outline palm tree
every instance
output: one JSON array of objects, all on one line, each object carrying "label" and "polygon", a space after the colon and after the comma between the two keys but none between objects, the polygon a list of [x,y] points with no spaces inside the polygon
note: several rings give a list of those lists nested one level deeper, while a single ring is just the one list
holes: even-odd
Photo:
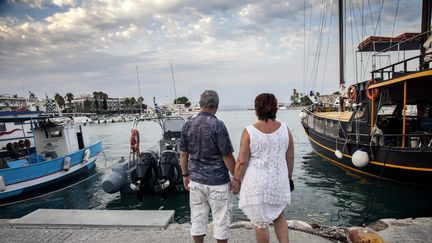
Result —
[{"label": "palm tree", "polygon": [[108,107],[107,104],[107,100],[108,96],[107,94],[103,92],[99,92],[99,96],[102,100],[102,109],[106,111]]},{"label": "palm tree", "polygon": [[124,104],[126,109],[128,110],[130,103],[130,99],[129,98],[125,98],[123,101],[123,105]]},{"label": "palm tree", "polygon": [[[134,106],[136,102],[136,101],[135,97],[131,97],[130,100],[130,105],[133,109],[134,107]],[[134,108],[133,110],[135,110]]]},{"label": "palm tree", "polygon": [[68,107],[71,111],[72,110],[72,106],[71,103],[73,99],[74,101],[74,95],[71,93],[67,93],[64,98],[65,98],[68,103]]},{"label": "palm tree", "polygon": [[58,93],[56,93],[56,96],[55,94],[54,98],[56,102],[59,107],[60,108],[61,108],[65,105],[65,101],[63,97]]},{"label": "palm tree", "polygon": [[94,91],[93,93],[94,103],[96,110],[97,113],[99,110],[99,103],[98,99],[100,98],[100,92]]}]

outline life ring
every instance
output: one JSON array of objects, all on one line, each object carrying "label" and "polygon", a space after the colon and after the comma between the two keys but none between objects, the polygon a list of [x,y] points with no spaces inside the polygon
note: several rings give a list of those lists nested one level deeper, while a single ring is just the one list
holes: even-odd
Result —
[{"label": "life ring", "polygon": [[137,129],[132,129],[130,139],[131,150],[136,153],[139,154],[139,150],[140,140],[139,133]]},{"label": "life ring", "polygon": [[348,88],[347,93],[347,95],[349,99],[352,103],[355,103],[357,99],[357,93],[356,89],[354,85],[352,85]]},{"label": "life ring", "polygon": [[375,100],[377,98],[378,94],[378,89],[369,90],[371,89],[369,89],[370,85],[371,85],[376,83],[376,80],[368,80],[367,84],[366,85],[366,94],[368,98],[368,99],[373,100]]}]

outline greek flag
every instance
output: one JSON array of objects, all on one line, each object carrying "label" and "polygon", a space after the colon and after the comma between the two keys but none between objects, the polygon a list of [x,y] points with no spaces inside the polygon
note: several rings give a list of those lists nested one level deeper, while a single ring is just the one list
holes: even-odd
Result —
[{"label": "greek flag", "polygon": [[46,113],[55,113],[55,106],[54,102],[50,99],[49,98],[46,93]]}]

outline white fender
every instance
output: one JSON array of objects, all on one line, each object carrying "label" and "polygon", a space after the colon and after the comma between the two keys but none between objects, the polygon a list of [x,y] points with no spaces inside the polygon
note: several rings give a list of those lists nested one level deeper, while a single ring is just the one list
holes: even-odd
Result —
[{"label": "white fender", "polygon": [[338,159],[342,159],[343,157],[342,152],[339,150],[335,150],[335,155]]},{"label": "white fender", "polygon": [[0,192],[2,192],[6,190],[6,188],[3,176],[0,175]]},{"label": "white fender", "polygon": [[363,149],[358,149],[352,156],[352,163],[357,167],[361,168],[365,166],[369,163],[369,157],[367,152],[362,150]]},{"label": "white fender", "polygon": [[82,161],[83,163],[87,163],[89,159],[90,154],[90,150],[88,149],[87,148],[84,152],[84,155]]},{"label": "white fender", "polygon": [[302,112],[299,113],[299,118],[302,120],[306,118],[307,116],[307,114],[306,113],[302,111]]},{"label": "white fender", "polygon": [[63,168],[66,172],[67,171],[70,169],[70,157],[65,157],[63,163]]}]

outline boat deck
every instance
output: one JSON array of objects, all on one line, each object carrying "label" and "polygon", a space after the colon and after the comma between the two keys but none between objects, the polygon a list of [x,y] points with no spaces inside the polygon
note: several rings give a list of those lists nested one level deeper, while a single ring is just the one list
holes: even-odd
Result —
[{"label": "boat deck", "polygon": [[351,117],[353,112],[351,111],[347,111],[341,112],[335,111],[337,112],[317,112],[313,113],[315,116],[328,119],[346,121],[347,123]]}]

